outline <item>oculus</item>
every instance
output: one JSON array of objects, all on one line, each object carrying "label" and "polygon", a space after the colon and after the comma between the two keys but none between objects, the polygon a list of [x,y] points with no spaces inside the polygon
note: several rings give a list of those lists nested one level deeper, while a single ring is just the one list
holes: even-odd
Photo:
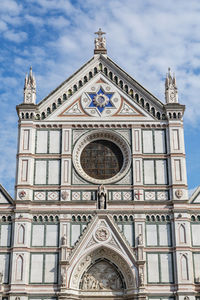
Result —
[{"label": "oculus", "polygon": [[131,161],[131,153],[130,148],[128,144],[125,139],[113,131],[107,130],[94,130],[94,131],[87,133],[80,138],[75,145],[73,153],[73,163],[76,170],[85,180],[98,184],[106,184],[118,181],[123,177],[124,177],[130,167]]},{"label": "oculus", "polygon": [[110,141],[106,140],[96,140],[88,144],[83,150],[81,154],[80,161],[82,167],[86,174],[94,178],[99,179],[107,179],[112,177],[118,173],[121,169],[123,164],[123,155],[120,149],[117,145]]}]

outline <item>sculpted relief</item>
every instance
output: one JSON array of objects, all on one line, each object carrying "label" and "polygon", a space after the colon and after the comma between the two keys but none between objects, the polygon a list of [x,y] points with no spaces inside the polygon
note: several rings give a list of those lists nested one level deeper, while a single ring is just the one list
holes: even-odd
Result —
[{"label": "sculpted relief", "polygon": [[110,264],[106,261],[100,261],[93,265],[88,271],[83,274],[81,285],[83,290],[119,290],[123,288],[124,288],[122,280],[120,275],[116,269]]}]

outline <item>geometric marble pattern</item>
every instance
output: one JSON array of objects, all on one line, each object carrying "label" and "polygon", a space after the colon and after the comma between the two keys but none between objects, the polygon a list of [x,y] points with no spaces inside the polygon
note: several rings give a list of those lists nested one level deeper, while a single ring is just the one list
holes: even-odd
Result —
[{"label": "geometric marble pattern", "polygon": [[34,192],[34,200],[38,200],[42,201],[46,200],[46,192],[45,192],[37,191],[39,192]]},{"label": "geometric marble pattern", "polygon": [[76,191],[72,191],[72,200],[78,201],[76,200],[81,200],[81,193]]},{"label": "geometric marble pattern", "polygon": [[55,191],[50,191],[52,192],[48,192],[47,195],[47,200],[59,200],[59,192]]},{"label": "geometric marble pattern", "polygon": [[145,200],[156,200],[155,196],[155,192],[154,191],[150,191],[146,192],[145,190]]}]

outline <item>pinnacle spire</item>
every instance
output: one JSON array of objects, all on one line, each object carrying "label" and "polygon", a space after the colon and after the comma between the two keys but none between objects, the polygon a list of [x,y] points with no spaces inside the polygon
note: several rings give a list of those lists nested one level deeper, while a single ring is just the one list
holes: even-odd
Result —
[{"label": "pinnacle spire", "polygon": [[31,65],[29,72],[29,74],[26,73],[24,87],[24,103],[31,103],[35,104],[36,96],[36,81],[32,71],[32,67]]},{"label": "pinnacle spire", "polygon": [[101,30],[101,28],[98,28],[100,29],[96,32],[94,33],[98,35],[95,39],[94,42],[95,45],[94,54],[107,54],[106,44],[106,40],[104,36],[103,38],[103,35],[107,34]]},{"label": "pinnacle spire", "polygon": [[175,73],[173,74],[173,78],[171,74],[171,70],[172,69],[168,68],[168,73],[166,74],[165,87],[165,93],[166,103],[178,103],[178,92],[176,84],[176,80]]}]

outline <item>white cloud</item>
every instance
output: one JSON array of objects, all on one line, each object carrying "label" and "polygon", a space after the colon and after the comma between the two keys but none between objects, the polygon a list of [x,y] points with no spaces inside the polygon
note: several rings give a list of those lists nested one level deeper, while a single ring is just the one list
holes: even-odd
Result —
[{"label": "white cloud", "polygon": [[4,37],[9,40],[13,42],[20,43],[24,42],[27,38],[27,33],[25,32],[20,31],[16,32],[9,30],[5,32],[4,33]]},{"label": "white cloud", "polygon": [[17,3],[17,1],[11,0],[7,0],[5,1],[1,1],[1,13],[6,14],[12,15],[13,16],[17,15],[21,12],[22,8],[22,4]]}]

